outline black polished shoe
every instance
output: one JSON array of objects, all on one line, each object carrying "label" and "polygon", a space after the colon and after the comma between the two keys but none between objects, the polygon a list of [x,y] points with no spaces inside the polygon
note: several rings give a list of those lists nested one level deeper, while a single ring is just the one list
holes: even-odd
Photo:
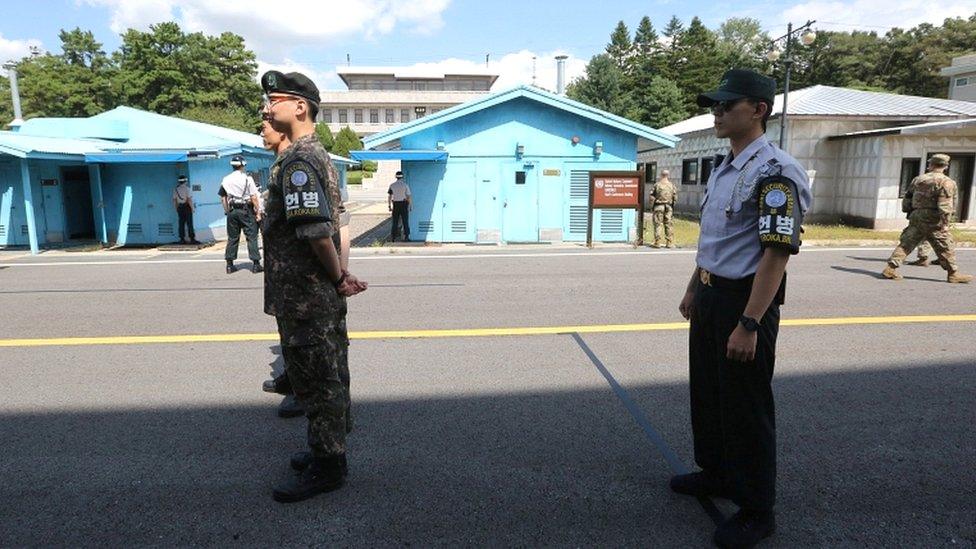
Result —
[{"label": "black polished shoe", "polygon": [[670,489],[677,493],[698,497],[712,497],[729,498],[728,490],[725,487],[720,477],[702,471],[675,476],[670,479]]},{"label": "black polished shoe", "polygon": [[293,395],[294,393],[286,372],[277,377],[264,381],[262,385],[262,391],[284,395]]},{"label": "black polished shoe", "polygon": [[251,272],[257,274],[255,273],[260,273],[264,271],[263,267],[261,266],[260,262],[254,262],[252,265]]},{"label": "black polished shoe", "polygon": [[775,530],[775,519],[773,510],[764,510],[760,511],[741,509],[718,528],[715,532],[713,540],[720,548],[752,548],[762,540],[772,535]]},{"label": "black polished shoe", "polygon": [[228,261],[226,267],[226,273],[229,274],[236,272],[237,268],[231,261]]},{"label": "black polished shoe", "polygon": [[[297,471],[301,471],[308,467],[314,460],[312,453],[307,451],[300,452],[297,452],[290,457],[290,464],[292,468]],[[345,454],[342,454],[339,459],[341,470],[343,477],[348,476],[348,464]]]},{"label": "black polished shoe", "polygon": [[273,498],[279,502],[286,503],[302,501],[323,493],[332,491],[341,487],[344,483],[341,465],[341,455],[327,458],[313,458],[307,467],[289,477],[273,489]]},{"label": "black polished shoe", "polygon": [[282,418],[290,418],[304,416],[305,414],[305,406],[293,395],[286,395],[279,405],[277,412],[277,415]]}]

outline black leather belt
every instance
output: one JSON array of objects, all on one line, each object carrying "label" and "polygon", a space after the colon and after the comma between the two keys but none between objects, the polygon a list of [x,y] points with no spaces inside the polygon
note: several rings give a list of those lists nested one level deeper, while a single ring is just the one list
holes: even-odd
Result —
[{"label": "black leather belt", "polygon": [[744,278],[738,279],[732,279],[719,276],[704,269],[699,268],[699,279],[703,285],[716,288],[740,291],[750,290],[755,275],[750,275]]},{"label": "black leather belt", "polygon": [[231,203],[230,206],[232,208],[243,209],[248,208],[252,205],[249,203]]}]

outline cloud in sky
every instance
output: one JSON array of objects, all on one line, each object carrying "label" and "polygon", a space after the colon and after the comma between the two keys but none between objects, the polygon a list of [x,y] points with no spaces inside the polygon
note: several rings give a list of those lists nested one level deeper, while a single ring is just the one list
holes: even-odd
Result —
[{"label": "cloud in sky", "polygon": [[42,43],[38,40],[33,39],[21,40],[9,40],[0,35],[0,64],[4,63],[9,60],[17,61],[30,54],[30,46],[35,46],[41,49]]},{"label": "cloud in sky", "polygon": [[427,35],[444,26],[443,15],[451,0],[416,0],[409,2],[393,0],[348,0],[326,3],[309,0],[289,0],[276,4],[261,0],[237,0],[230,2],[207,0],[81,0],[86,4],[110,9],[110,28],[119,34],[129,28],[145,30],[152,24],[164,21],[176,21],[186,30],[215,34],[231,31],[244,37],[248,46],[261,58],[277,63],[283,62],[290,52],[303,46],[320,46],[338,43],[342,39],[353,36],[370,39],[400,30]]},{"label": "cloud in sky", "polygon": [[772,23],[785,25],[789,20],[795,24],[801,24],[807,20],[817,20],[816,27],[839,31],[865,30],[876,31],[880,34],[893,27],[907,29],[926,22],[939,26],[947,18],[971,16],[976,10],[972,0],[944,0],[940,2],[925,0],[811,0],[783,9],[779,16],[772,18]]}]

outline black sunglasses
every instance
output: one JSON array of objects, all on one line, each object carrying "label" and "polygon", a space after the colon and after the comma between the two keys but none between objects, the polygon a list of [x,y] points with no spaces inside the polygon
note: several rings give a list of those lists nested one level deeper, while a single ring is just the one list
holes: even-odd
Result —
[{"label": "black sunglasses", "polygon": [[739,102],[744,100],[748,98],[737,98],[739,99],[728,100],[715,102],[710,108],[711,112],[714,116],[720,116],[729,111]]}]

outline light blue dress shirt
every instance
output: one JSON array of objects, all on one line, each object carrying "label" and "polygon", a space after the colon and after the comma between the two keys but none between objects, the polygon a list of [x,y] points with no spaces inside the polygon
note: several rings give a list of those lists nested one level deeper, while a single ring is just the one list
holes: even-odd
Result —
[{"label": "light blue dress shirt", "polygon": [[756,183],[764,177],[780,173],[796,182],[801,212],[807,212],[812,202],[812,195],[807,173],[795,159],[775,146],[763,135],[751,143],[738,155],[733,158],[729,155],[710,173],[701,213],[701,227],[696,260],[698,266],[721,277],[738,280],[756,273],[761,254],[759,239],[759,216]]}]

